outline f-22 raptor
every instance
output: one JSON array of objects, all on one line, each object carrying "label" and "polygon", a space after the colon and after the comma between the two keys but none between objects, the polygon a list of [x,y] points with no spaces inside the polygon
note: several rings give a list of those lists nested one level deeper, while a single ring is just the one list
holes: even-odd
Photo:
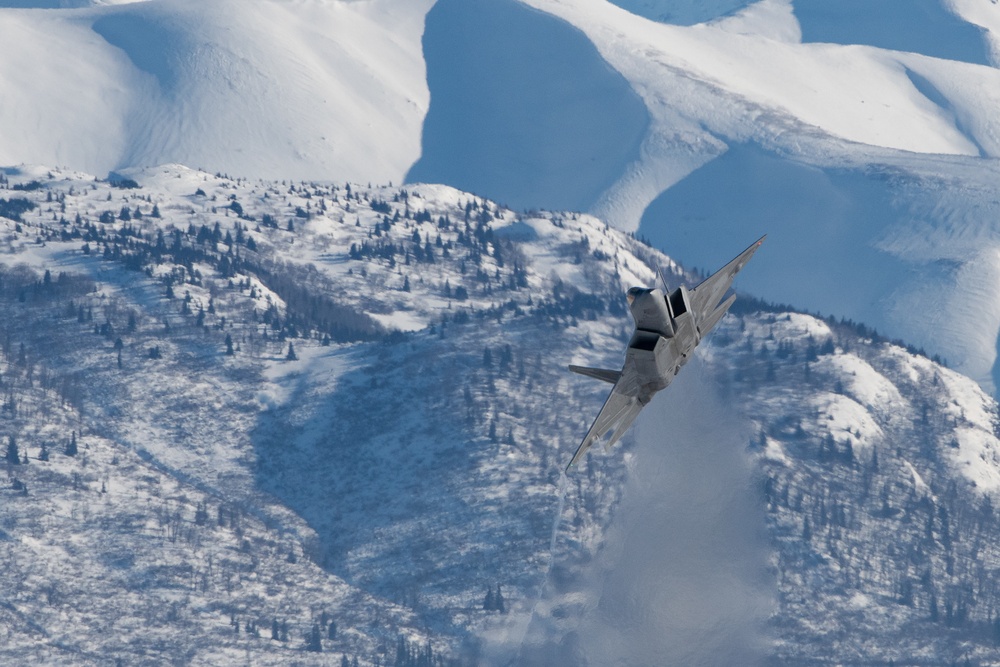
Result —
[{"label": "f-22 raptor", "polygon": [[606,445],[608,449],[621,438],[656,393],[667,387],[691,357],[698,343],[724,316],[736,299],[735,293],[722,301],[737,274],[746,264],[764,241],[765,235],[717,272],[692,289],[681,285],[669,293],[664,280],[664,289],[636,287],[629,289],[626,296],[635,324],[635,331],[627,347],[623,368],[619,371],[569,365],[571,371],[610,383],[614,386],[602,409],[567,467],[567,471],[578,462],[588,449],[608,432],[613,432]]}]

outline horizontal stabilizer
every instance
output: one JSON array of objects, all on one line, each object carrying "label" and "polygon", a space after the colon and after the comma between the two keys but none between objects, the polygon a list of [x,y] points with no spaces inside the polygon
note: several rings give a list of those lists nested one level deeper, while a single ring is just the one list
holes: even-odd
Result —
[{"label": "horizontal stabilizer", "polygon": [[622,373],[618,371],[570,365],[569,370],[573,372],[607,382],[613,384],[617,383]]}]

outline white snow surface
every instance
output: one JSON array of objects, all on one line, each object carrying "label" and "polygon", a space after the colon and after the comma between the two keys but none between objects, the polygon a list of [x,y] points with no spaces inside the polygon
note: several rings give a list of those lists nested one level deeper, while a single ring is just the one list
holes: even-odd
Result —
[{"label": "white snow surface", "polygon": [[113,169],[176,162],[237,175],[399,181],[420,152],[420,129],[429,101],[420,43],[424,16],[434,0],[399,2],[389,0],[297,2],[263,1],[248,5],[234,0],[206,3],[189,0],[152,0],[75,10],[0,9],[0,89],[4,98],[19,101],[0,107],[0,122],[8,129],[0,143],[0,164],[31,162],[70,166],[102,175]]}]

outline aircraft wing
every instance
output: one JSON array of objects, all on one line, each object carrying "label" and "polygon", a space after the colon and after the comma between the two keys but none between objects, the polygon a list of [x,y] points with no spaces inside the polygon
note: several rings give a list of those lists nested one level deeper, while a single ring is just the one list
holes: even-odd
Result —
[{"label": "aircraft wing", "polygon": [[[736,275],[747,263],[766,238],[766,234],[722,268],[704,281],[691,291],[690,295],[692,307],[696,314],[699,327],[705,334],[710,328],[701,325],[717,312],[717,308],[722,298],[730,288]],[[721,317],[724,311],[715,320],[712,325]]]},{"label": "aircraft wing", "polygon": [[636,397],[627,395],[620,390],[619,384],[616,384],[597,417],[568,465],[567,470],[579,460],[593,444],[609,431],[614,430],[613,434],[606,446],[610,447],[621,437],[638,415],[643,406]]}]

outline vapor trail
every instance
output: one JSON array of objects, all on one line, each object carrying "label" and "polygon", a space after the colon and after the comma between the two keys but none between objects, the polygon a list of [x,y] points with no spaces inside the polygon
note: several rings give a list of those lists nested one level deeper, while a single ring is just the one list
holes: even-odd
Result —
[{"label": "vapor trail", "polygon": [[517,645],[518,652],[515,664],[525,664],[525,658],[523,654],[525,642],[529,629],[535,619],[536,609],[546,593],[546,588],[555,558],[555,551],[561,519],[565,506],[565,499],[568,486],[568,478],[565,472],[561,470],[558,491],[557,507],[553,523],[550,541],[549,559],[530,612],[526,618],[520,640]]},{"label": "vapor trail", "polygon": [[745,454],[748,432],[719,395],[703,365],[696,361],[688,366],[674,385],[655,400],[637,424],[635,449],[630,453],[628,484],[597,564],[586,585],[594,601],[580,622],[577,639],[579,664],[720,666],[756,664],[762,654],[761,628],[771,603],[765,571],[767,551],[763,537],[763,520]]}]

